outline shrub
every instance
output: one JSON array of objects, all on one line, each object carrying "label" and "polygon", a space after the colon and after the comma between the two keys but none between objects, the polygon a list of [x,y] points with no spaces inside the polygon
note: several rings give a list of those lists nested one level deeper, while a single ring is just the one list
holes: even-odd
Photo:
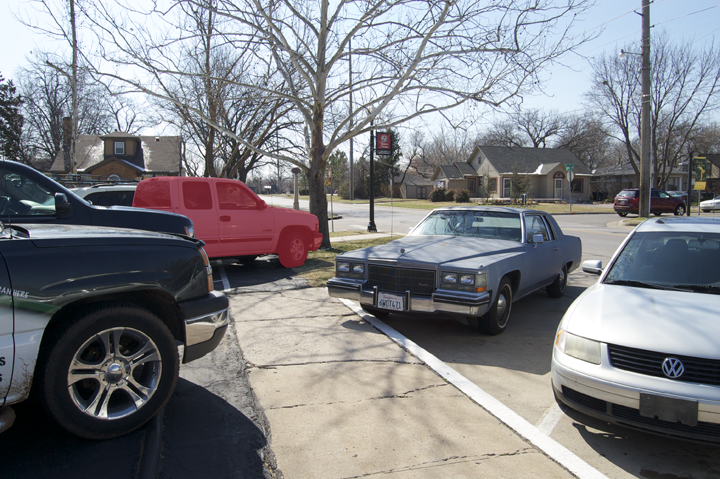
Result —
[{"label": "shrub", "polygon": [[430,201],[433,202],[440,202],[445,201],[445,189],[441,188],[437,189],[435,189],[431,192],[430,197]]},{"label": "shrub", "polygon": [[299,195],[301,196],[305,196],[309,195],[309,189],[300,189],[299,191]]},{"label": "shrub", "polygon": [[447,190],[445,193],[445,201],[451,202],[454,201],[455,197],[455,190],[450,189],[452,190]]},{"label": "shrub", "polygon": [[454,201],[457,203],[466,203],[470,202],[470,194],[468,190],[465,189],[461,189],[456,192]]}]

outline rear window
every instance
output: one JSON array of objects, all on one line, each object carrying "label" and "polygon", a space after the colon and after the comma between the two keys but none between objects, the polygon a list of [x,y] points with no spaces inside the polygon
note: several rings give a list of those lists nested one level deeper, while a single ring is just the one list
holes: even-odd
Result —
[{"label": "rear window", "polygon": [[617,194],[618,197],[630,197],[630,198],[638,196],[637,195],[638,191],[632,190],[624,190]]},{"label": "rear window", "polygon": [[148,181],[139,183],[133,201],[133,206],[140,207],[146,207],[150,208],[157,207],[171,208],[170,189],[168,181]]},{"label": "rear window", "polygon": [[212,209],[212,200],[210,187],[207,181],[185,181],[182,183],[183,199],[185,208],[192,210],[203,210]]}]

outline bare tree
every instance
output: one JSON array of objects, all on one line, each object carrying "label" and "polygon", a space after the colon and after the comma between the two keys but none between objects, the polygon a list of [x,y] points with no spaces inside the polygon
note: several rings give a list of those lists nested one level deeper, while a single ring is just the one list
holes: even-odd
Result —
[{"label": "bare tree", "polygon": [[[310,186],[310,211],[319,217],[324,247],[329,247],[326,196],[322,194],[327,160],[334,149],[351,138],[374,129],[386,129],[427,114],[450,116],[452,108],[476,102],[496,107],[535,87],[540,70],[587,38],[570,34],[571,27],[590,4],[589,0],[568,0],[561,4],[548,0],[525,1],[515,0],[488,3],[471,0],[396,0],[327,2],[282,0],[266,3],[255,0],[227,0],[214,5],[214,13],[228,20],[223,32],[226,43],[242,47],[250,41],[260,70],[278,72],[287,88],[276,88],[278,81],[262,85],[243,81],[241,85],[270,98],[284,97],[293,103],[293,113],[303,121],[305,159],[290,155],[271,155],[299,166],[307,174]],[[125,81],[135,90],[162,97],[166,96],[156,85],[167,74],[181,74],[168,48],[184,40],[169,26],[161,37],[156,28],[167,12],[149,12],[147,25],[141,28],[135,19],[124,25],[105,3],[97,2],[96,33],[104,29],[102,43],[107,49],[112,41],[117,49],[104,57],[118,64],[142,68],[153,75],[153,82],[110,71],[104,73]],[[251,143],[220,126],[203,112],[196,111],[217,129],[254,149]],[[208,8],[206,1],[176,0],[176,5],[190,4],[198,8]],[[352,82],[348,81],[348,59],[353,60]],[[353,109],[348,115],[350,94],[354,96]]]},{"label": "bare tree", "polygon": [[[686,151],[690,140],[705,114],[719,106],[720,97],[717,93],[720,86],[720,59],[713,44],[702,50],[695,49],[690,42],[671,44],[667,34],[661,33],[653,37],[651,75],[652,92],[651,123],[651,157],[653,164],[653,179],[655,186],[663,187],[673,169],[678,166],[678,161]],[[634,54],[622,59],[611,53],[593,61],[593,84],[586,96],[589,103],[612,127],[612,135],[625,144],[627,155],[635,171],[639,174],[639,150],[635,142],[640,135],[641,100],[640,95],[640,58]],[[633,45],[626,45],[625,49],[632,51]]]},{"label": "bare tree", "polygon": [[474,146],[471,136],[467,130],[460,128],[448,128],[443,125],[440,129],[427,138],[427,133],[416,131],[411,135],[409,143],[410,144],[408,157],[411,164],[411,170],[423,177],[430,178],[438,166],[467,161],[473,150]]},{"label": "bare tree", "polygon": [[558,148],[567,148],[586,166],[592,171],[603,166],[607,166],[612,163],[611,156],[611,145],[614,141],[606,131],[606,129],[599,118],[582,115],[577,115],[567,119],[566,125],[563,131],[559,134],[554,146]]},{"label": "bare tree", "polygon": [[516,108],[513,112],[509,114],[507,120],[494,123],[490,130],[480,135],[477,141],[478,145],[497,146],[546,148],[552,145],[568,126],[569,118],[555,110],[527,109]]}]

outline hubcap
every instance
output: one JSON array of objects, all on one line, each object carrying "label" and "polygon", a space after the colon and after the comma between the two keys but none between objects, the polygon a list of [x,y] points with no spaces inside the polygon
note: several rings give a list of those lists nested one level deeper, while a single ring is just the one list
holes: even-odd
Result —
[{"label": "hubcap", "polygon": [[295,260],[299,260],[302,258],[304,250],[304,246],[302,242],[299,238],[295,238],[292,242],[290,248],[291,257]]},{"label": "hubcap", "polygon": [[497,316],[497,320],[498,326],[503,327],[506,325],[509,315],[511,305],[509,301],[510,296],[509,287],[505,286],[501,291],[498,297],[496,308]]},{"label": "hubcap", "polygon": [[111,420],[128,416],[144,406],[151,398],[157,389],[162,374],[162,359],[158,348],[149,336],[141,331],[129,328],[112,328],[98,333],[86,341],[75,353],[68,369],[67,380],[68,390],[74,404],[81,412],[96,419]]}]

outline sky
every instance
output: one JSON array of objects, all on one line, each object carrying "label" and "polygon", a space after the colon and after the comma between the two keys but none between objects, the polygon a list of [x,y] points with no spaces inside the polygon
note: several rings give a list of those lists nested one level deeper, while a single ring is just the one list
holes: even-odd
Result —
[{"label": "sky", "polygon": [[[599,32],[599,37],[591,43],[581,46],[577,53],[564,58],[563,65],[556,65],[545,74],[547,79],[545,89],[536,95],[523,98],[523,104],[529,108],[551,109],[566,113],[582,111],[582,97],[589,87],[591,70],[588,58],[604,53],[614,54],[627,45],[633,43],[637,45],[636,51],[640,52],[642,17],[633,11],[640,12],[642,0],[596,0],[597,4],[592,11],[579,25],[580,31]],[[716,38],[720,39],[720,0],[657,0],[651,3],[651,33],[661,29],[669,32],[671,40],[690,40],[701,46]],[[0,44],[6,45],[0,57],[0,73],[6,78],[14,79],[17,68],[27,62],[26,58],[37,48],[48,49],[47,40],[24,26],[13,17],[13,12],[28,8],[24,0],[0,0]]]}]

